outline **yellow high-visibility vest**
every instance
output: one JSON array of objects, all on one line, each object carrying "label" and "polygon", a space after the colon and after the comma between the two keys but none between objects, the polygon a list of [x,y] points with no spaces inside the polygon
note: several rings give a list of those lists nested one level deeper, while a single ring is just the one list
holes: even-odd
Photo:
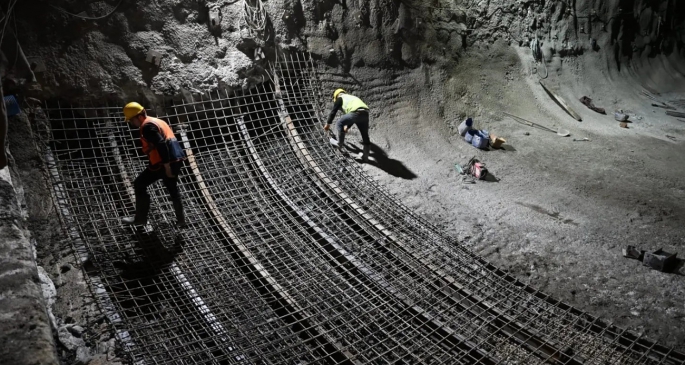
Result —
[{"label": "yellow high-visibility vest", "polygon": [[369,108],[361,99],[352,95],[343,94],[338,95],[343,99],[343,103],[342,108],[344,113],[347,114],[355,111],[361,108],[367,109],[368,110]]}]

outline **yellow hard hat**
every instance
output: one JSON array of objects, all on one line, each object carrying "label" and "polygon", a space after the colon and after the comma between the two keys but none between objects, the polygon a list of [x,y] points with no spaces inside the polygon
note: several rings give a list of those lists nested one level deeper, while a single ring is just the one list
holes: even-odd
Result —
[{"label": "yellow hard hat", "polygon": [[130,102],[123,108],[123,112],[125,117],[125,120],[128,121],[140,114],[145,110],[143,106],[136,102]]},{"label": "yellow hard hat", "polygon": [[333,95],[333,101],[335,101],[339,95],[341,93],[345,93],[347,92],[343,89],[339,89],[335,90],[335,91]]}]

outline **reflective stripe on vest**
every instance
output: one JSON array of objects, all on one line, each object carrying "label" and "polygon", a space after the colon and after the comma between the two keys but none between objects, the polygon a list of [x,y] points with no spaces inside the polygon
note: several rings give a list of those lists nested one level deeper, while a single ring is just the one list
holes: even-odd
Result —
[{"label": "reflective stripe on vest", "polygon": [[140,127],[140,136],[142,144],[142,149],[144,154],[148,155],[149,159],[151,165],[156,165],[162,162],[161,158],[158,151],[145,140],[143,133],[143,128],[147,123],[151,123],[155,124],[163,137],[167,141],[176,138],[172,130],[167,123],[160,119],[155,118],[151,117],[147,117]]},{"label": "reflective stripe on vest", "polygon": [[367,105],[359,98],[351,95],[345,94],[340,94],[340,96],[343,100],[343,112],[346,114],[353,112],[361,108],[369,109]]}]

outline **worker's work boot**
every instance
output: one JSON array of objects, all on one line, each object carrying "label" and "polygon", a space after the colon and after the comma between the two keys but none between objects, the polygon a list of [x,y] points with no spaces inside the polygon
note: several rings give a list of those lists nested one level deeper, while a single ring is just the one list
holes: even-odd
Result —
[{"label": "worker's work boot", "polygon": [[345,132],[343,131],[344,132],[339,132],[338,135],[337,146],[339,150],[344,156],[348,156],[349,154],[345,148],[344,143],[345,136]]},{"label": "worker's work boot", "polygon": [[122,223],[129,225],[143,225],[147,224],[149,210],[150,204],[150,196],[145,196],[143,197],[138,197],[136,200],[136,211],[134,217],[127,217],[122,219]]},{"label": "worker's work boot", "polygon": [[182,202],[181,197],[172,200],[172,201],[175,213],[177,220],[177,224],[179,228],[184,228],[187,226]]},{"label": "worker's work boot", "polygon": [[364,145],[363,148],[363,152],[360,153],[357,157],[357,159],[362,161],[363,162],[368,162],[369,152],[370,146],[368,145]]}]

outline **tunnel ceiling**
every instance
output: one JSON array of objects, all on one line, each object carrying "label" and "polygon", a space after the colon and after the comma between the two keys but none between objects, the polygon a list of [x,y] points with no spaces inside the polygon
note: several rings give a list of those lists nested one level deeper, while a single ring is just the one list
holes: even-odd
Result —
[{"label": "tunnel ceiling", "polygon": [[[640,83],[664,90],[681,87],[681,83],[660,83],[666,77],[685,73],[685,10],[682,3],[675,0],[547,1],[512,2],[499,0],[477,1],[395,1],[385,0],[336,2],[331,0],[275,0],[264,2],[249,0],[236,2],[163,0],[144,4],[127,4],[114,0],[102,0],[83,4],[73,1],[52,2],[47,6],[35,7],[32,1],[20,2],[15,8],[19,39],[28,57],[41,64],[39,78],[46,94],[75,97],[92,96],[154,99],[158,96],[233,87],[259,82],[264,57],[273,60],[275,47],[309,50],[328,65],[347,73],[352,67],[375,67],[383,69],[417,68],[426,63],[455,68],[470,49],[479,49],[501,42],[517,47],[527,47],[536,37],[540,40],[545,57],[556,55],[571,57],[597,52],[604,55],[595,66],[625,78],[636,78]],[[254,22],[245,10],[259,5],[260,20]],[[82,19],[69,13],[91,18],[102,18],[95,20]],[[251,31],[251,23],[261,29]]]}]

